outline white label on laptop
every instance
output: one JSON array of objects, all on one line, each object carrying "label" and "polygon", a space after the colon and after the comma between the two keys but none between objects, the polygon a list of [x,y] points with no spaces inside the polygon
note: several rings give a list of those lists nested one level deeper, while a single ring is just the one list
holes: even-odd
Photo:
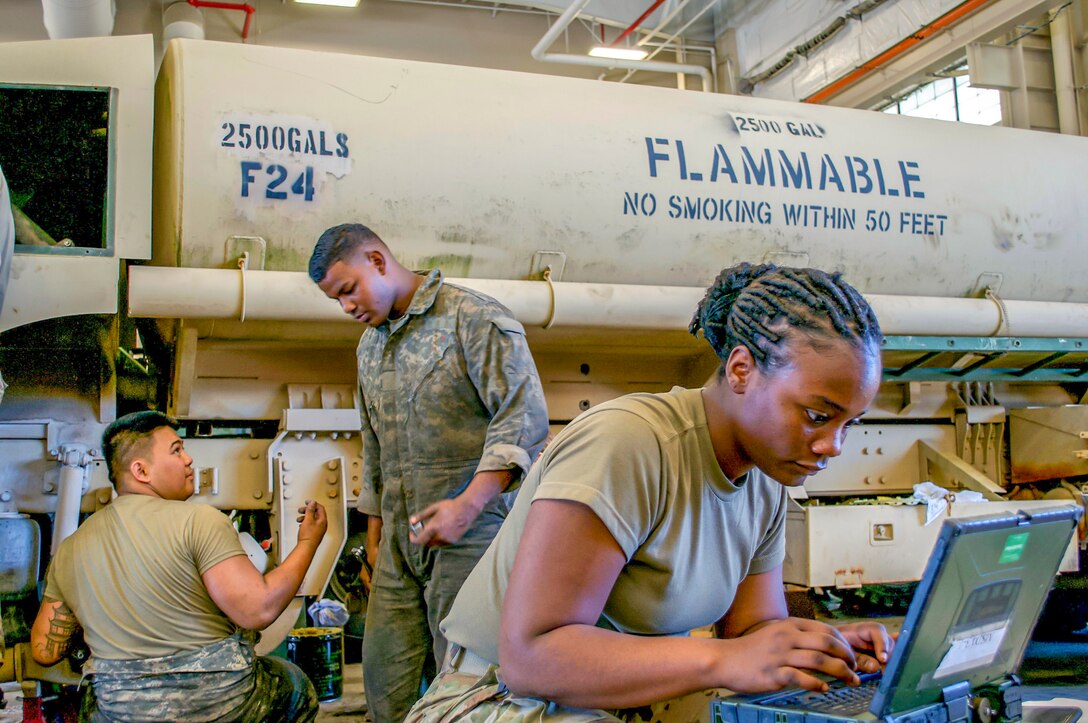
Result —
[{"label": "white label on laptop", "polygon": [[997,655],[1008,628],[1002,627],[981,632],[975,632],[954,638],[951,646],[934,673],[934,678],[941,678],[971,670],[992,663]]}]

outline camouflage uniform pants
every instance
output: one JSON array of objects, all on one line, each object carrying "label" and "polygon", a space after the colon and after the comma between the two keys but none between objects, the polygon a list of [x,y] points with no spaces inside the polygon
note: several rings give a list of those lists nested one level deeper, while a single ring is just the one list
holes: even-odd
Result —
[{"label": "camouflage uniform pants", "polygon": [[363,644],[363,662],[364,684],[368,707],[376,723],[400,723],[418,698],[424,681],[433,679],[438,668],[435,662],[444,660],[447,644],[439,629],[439,623],[448,613],[464,581],[487,548],[502,522],[502,516],[486,510],[460,541],[451,546],[422,549],[408,541],[407,522],[399,524],[392,520],[383,525],[383,534],[369,598]]},{"label": "camouflage uniform pants", "polygon": [[305,674],[294,664],[282,659],[256,656],[250,643],[237,635],[200,649],[165,658],[123,661],[92,660],[93,686],[84,699],[79,719],[96,723],[128,721],[200,721],[275,722],[314,721],[318,712],[316,692]]},{"label": "camouflage uniform pants", "polygon": [[633,709],[611,711],[565,707],[546,700],[513,696],[503,683],[497,667],[491,665],[483,676],[450,671],[442,673],[408,715],[404,723],[593,723],[599,721],[626,723],[711,723],[710,703],[713,699],[729,692],[710,690]]}]

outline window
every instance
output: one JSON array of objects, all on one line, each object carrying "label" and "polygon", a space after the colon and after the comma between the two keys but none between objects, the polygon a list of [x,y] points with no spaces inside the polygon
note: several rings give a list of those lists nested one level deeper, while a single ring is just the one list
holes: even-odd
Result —
[{"label": "window", "polygon": [[16,244],[20,252],[98,255],[111,252],[112,238],[110,205],[110,142],[111,92],[109,88],[87,87],[53,87],[0,85],[0,162],[9,186],[16,225]]},{"label": "window", "polygon": [[1001,125],[1000,91],[976,88],[970,85],[965,64],[949,71],[949,77],[943,77],[921,86],[884,108],[883,112],[926,118],[957,121],[985,125]]}]

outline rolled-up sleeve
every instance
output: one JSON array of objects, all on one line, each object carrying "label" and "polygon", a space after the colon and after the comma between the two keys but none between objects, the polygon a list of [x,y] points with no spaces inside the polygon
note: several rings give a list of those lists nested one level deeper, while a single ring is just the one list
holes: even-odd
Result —
[{"label": "rolled-up sleeve", "polygon": [[468,371],[481,400],[491,416],[482,453],[476,471],[515,470],[513,485],[517,484],[527,471],[544,445],[548,430],[548,417],[541,382],[526,340],[523,326],[510,316],[496,315],[489,318],[462,318],[462,339]]}]

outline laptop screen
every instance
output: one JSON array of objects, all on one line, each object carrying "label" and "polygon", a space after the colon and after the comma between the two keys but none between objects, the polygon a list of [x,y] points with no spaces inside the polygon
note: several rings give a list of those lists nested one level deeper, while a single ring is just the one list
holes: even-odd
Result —
[{"label": "laptop screen", "polygon": [[871,711],[879,716],[941,701],[944,688],[967,680],[973,689],[1016,672],[1076,525],[1080,509],[1070,507],[1045,510],[1034,514],[946,520],[907,615],[894,653]]}]

